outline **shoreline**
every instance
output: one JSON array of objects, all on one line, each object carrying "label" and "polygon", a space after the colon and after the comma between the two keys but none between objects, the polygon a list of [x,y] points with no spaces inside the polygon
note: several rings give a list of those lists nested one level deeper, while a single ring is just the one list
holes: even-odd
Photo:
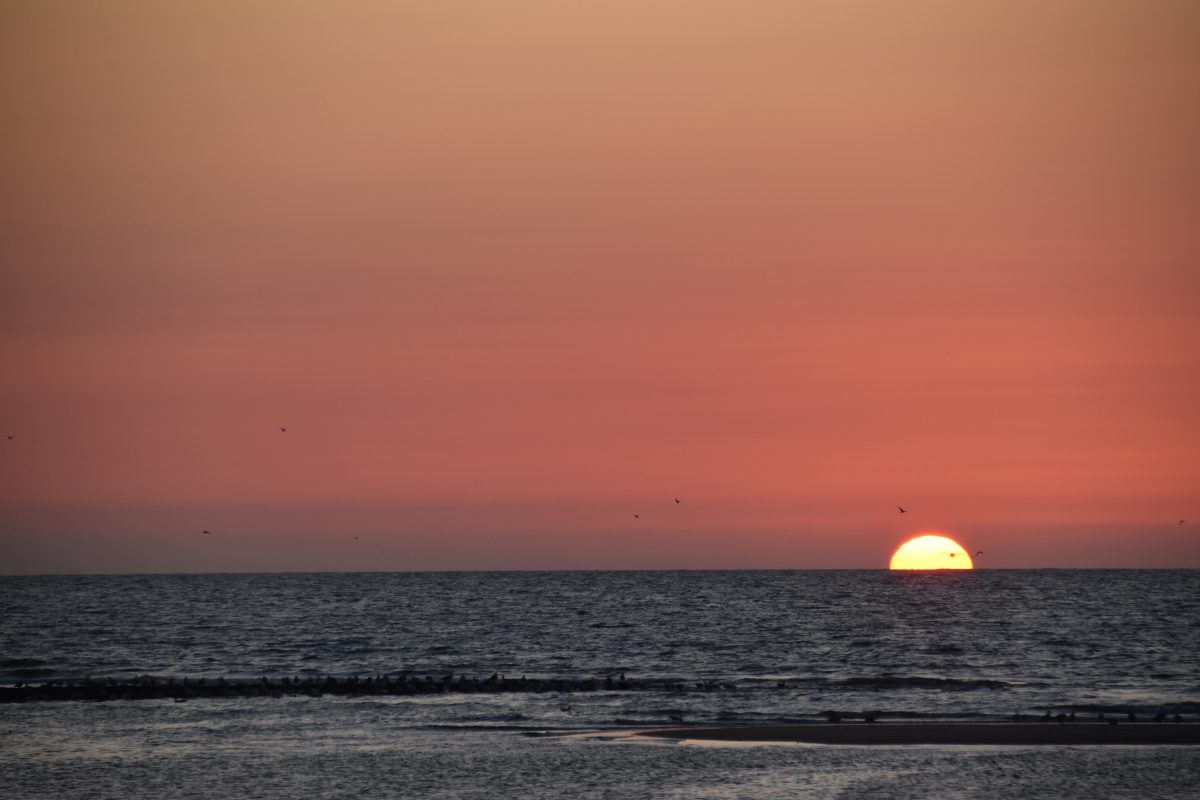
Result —
[{"label": "shoreline", "polygon": [[844,745],[1185,745],[1200,746],[1200,723],[1140,722],[1113,725],[1088,722],[1070,724],[1040,723],[947,723],[943,722],[885,723],[869,724],[809,724],[684,727],[639,730],[636,736],[686,741],[761,743],[794,743]]}]

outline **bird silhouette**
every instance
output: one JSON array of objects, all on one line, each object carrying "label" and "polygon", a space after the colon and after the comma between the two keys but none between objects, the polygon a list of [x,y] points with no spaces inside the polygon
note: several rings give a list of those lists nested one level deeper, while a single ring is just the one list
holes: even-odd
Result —
[{"label": "bird silhouette", "polygon": [[641,517],[637,514],[633,514],[633,518],[638,519]]},{"label": "bird silhouette", "polygon": [[[1183,519],[1179,520],[1177,524],[1180,526],[1184,524],[1187,521]],[[13,438],[11,435],[7,438],[11,439]]]},{"label": "bird silhouette", "polygon": [[202,535],[211,535],[211,532],[208,530],[203,530],[202,533]]},{"label": "bird silhouette", "polygon": [[976,557],[983,555],[983,551],[976,551],[975,556]]},{"label": "bird silhouette", "polygon": [[279,428],[280,432],[287,432],[287,427],[281,426]]},{"label": "bird silhouette", "polygon": [[900,513],[907,513],[906,508],[905,510],[902,506],[898,506],[899,512]]},{"label": "bird silhouette", "polygon": [[677,504],[680,504],[681,502],[681,501],[678,497],[674,498],[674,502]]},{"label": "bird silhouette", "polygon": [[[12,434],[8,434],[7,437],[8,440],[13,440],[16,436]],[[1182,520],[1181,523],[1179,524],[1182,524]],[[675,501],[678,502],[678,501],[679,500]]]}]

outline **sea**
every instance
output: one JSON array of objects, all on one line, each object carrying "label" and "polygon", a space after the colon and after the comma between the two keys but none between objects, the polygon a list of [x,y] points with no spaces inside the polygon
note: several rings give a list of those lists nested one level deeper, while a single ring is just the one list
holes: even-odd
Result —
[{"label": "sea", "polygon": [[983,721],[1073,713],[1079,717],[1178,714],[1189,724],[1200,723],[1200,570],[998,570],[903,572],[869,570],[331,573],[0,577],[0,685],[17,687],[72,682],[259,682],[343,680],[526,682],[540,690],[332,694],[90,700],[33,700],[0,704],[0,795],[9,798],[926,798],[1200,798],[1200,748],[1189,746],[876,746],[708,744],[634,738],[628,731],[685,724],[758,724],[817,721],[835,716],[856,725],[868,711],[887,721]]}]

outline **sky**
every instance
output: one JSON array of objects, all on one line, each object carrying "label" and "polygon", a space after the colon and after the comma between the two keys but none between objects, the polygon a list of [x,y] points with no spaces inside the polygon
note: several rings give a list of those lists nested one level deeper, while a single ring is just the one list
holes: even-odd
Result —
[{"label": "sky", "polygon": [[935,530],[983,552],[977,567],[1200,567],[1200,14],[1194,0],[578,0],[288,0],[55,2],[12,0],[0,8],[0,287],[0,573],[491,569],[882,568],[906,537]]}]

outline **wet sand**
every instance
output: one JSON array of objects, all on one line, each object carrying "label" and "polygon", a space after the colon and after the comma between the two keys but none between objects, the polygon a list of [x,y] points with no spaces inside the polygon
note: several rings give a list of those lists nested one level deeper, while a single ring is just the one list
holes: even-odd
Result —
[{"label": "wet sand", "polygon": [[1079,723],[1062,725],[1051,723],[889,723],[863,724],[808,724],[749,726],[681,727],[639,731],[642,736],[680,740],[751,742],[792,742],[847,745],[900,745],[904,744],[957,745],[1200,745],[1200,724],[1188,723],[1183,724],[1146,722],[1111,725],[1099,723]]}]

